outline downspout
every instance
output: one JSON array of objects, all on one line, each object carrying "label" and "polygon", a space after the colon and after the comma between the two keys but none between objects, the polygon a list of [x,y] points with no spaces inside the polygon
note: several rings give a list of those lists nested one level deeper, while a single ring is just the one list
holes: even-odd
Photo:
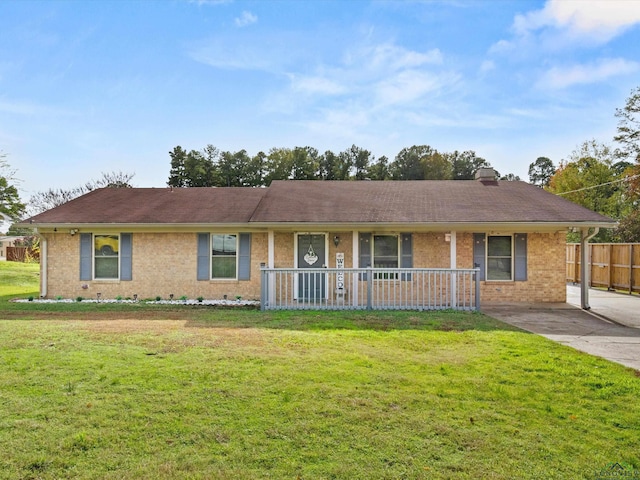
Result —
[{"label": "downspout", "polygon": [[588,294],[590,278],[590,258],[588,246],[589,242],[599,231],[599,227],[595,227],[593,233],[589,235],[589,229],[587,228],[581,230],[581,240],[580,244],[581,254],[581,267],[580,272],[581,294],[581,308],[587,310],[591,308],[589,304],[589,292]]},{"label": "downspout", "polygon": [[39,233],[37,227],[34,230],[35,235],[40,239],[40,294],[41,298],[46,298],[47,294],[48,277],[47,275],[48,267],[47,269],[48,264],[47,239],[43,235]]}]

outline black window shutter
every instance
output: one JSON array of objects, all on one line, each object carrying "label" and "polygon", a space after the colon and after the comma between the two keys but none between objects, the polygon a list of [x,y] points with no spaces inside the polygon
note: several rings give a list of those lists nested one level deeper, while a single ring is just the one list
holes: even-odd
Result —
[{"label": "black window shutter", "polygon": [[527,233],[519,233],[514,235],[515,246],[514,248],[515,254],[514,277],[515,281],[527,281]]},{"label": "black window shutter", "polygon": [[251,266],[251,233],[240,233],[239,238],[238,273],[238,280],[250,280]]},{"label": "black window shutter", "polygon": [[485,247],[486,237],[484,233],[473,233],[473,259],[474,263],[473,268],[480,268],[479,280],[485,280],[485,262],[486,264],[485,255],[486,250]]},{"label": "black window shutter", "polygon": [[92,233],[80,233],[80,280],[92,280]]},{"label": "black window shutter", "polygon": [[209,280],[211,276],[210,269],[210,260],[211,254],[209,246],[210,233],[197,233],[197,280]]},{"label": "black window shutter", "polygon": [[120,238],[120,280],[125,281],[132,281],[132,233],[121,233]]}]

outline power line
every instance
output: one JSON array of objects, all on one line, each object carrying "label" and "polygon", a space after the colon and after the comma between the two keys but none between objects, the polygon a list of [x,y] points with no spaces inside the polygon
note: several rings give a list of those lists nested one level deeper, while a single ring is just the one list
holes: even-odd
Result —
[{"label": "power line", "polygon": [[605,183],[597,185],[582,188],[570,191],[564,192],[559,192],[555,195],[564,195],[568,194],[582,191],[596,188],[617,183],[629,181],[636,178],[640,177],[640,174],[636,174],[631,176]]}]

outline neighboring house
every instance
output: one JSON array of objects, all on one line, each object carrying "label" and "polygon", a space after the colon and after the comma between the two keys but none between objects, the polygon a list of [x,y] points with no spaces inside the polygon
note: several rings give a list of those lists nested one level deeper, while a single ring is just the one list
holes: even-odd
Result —
[{"label": "neighboring house", "polygon": [[0,236],[0,257],[5,258],[7,257],[7,247],[14,247],[18,243],[24,240],[24,237],[20,236]]},{"label": "neighboring house", "polygon": [[[565,234],[570,228],[582,231],[586,242],[590,229],[615,227],[615,221],[526,183],[517,181],[496,181],[493,169],[483,169],[473,181],[274,181],[269,188],[101,188],[27,220],[22,224],[35,227],[41,238],[41,294],[47,297],[95,296],[99,291],[103,298],[167,296],[215,299],[240,297],[257,300],[261,294],[261,269],[342,267],[346,270],[369,267],[386,271],[369,277],[362,273],[352,275],[354,303],[356,282],[385,281],[386,288],[416,284],[418,274],[393,274],[394,269],[479,269],[481,302],[565,302]],[[323,287],[315,293],[322,296],[348,293],[349,281],[345,290]]]}]

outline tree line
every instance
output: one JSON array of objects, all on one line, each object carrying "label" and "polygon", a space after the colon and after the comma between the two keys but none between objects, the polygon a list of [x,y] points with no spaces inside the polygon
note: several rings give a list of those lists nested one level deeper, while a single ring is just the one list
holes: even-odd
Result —
[{"label": "tree line", "polygon": [[[597,212],[617,220],[619,224],[618,229],[603,229],[594,237],[593,242],[640,242],[640,86],[631,91],[624,107],[616,109],[615,116],[618,120],[617,133],[613,139],[613,145],[593,139],[584,142],[556,166],[549,158],[541,157],[531,164],[529,170],[530,181],[554,193]],[[571,242],[579,241],[579,235],[570,233],[567,238]]]},{"label": "tree line", "polygon": [[[385,155],[376,159],[370,151],[355,145],[337,154],[329,150],[321,153],[314,147],[272,148],[266,154],[261,151],[251,157],[245,149],[235,152],[223,151],[210,144],[200,150],[187,150],[177,145],[170,153],[170,169],[167,185],[173,187],[254,187],[267,186],[274,180],[462,180],[473,179],[476,170],[481,167],[490,167],[489,162],[470,151],[442,153],[427,145],[418,145],[402,149],[391,163]],[[508,180],[517,179],[513,174],[503,177]]]},{"label": "tree line", "polygon": [[[323,153],[312,147],[276,148],[250,156],[244,149],[237,152],[224,152],[212,145],[207,145],[204,149],[187,151],[178,145],[170,153],[170,169],[167,184],[174,187],[241,186],[256,187],[267,186],[274,180],[292,179],[299,180],[473,180],[477,168],[492,166],[473,151],[440,152],[427,145],[415,145],[401,150],[392,161],[383,156],[376,159],[371,152],[355,145],[341,152],[327,151]],[[640,242],[640,87],[636,87],[631,93],[624,106],[615,111],[618,124],[613,146],[594,140],[585,141],[557,165],[547,157],[539,157],[529,165],[529,182],[581,205],[618,220],[620,227],[615,230],[602,230],[594,240],[599,241]],[[104,187],[121,188],[131,187],[134,174],[121,172],[103,173],[101,178],[70,189],[52,189],[34,194],[27,203],[19,198],[15,173],[10,167],[4,153],[0,151],[0,212],[5,217],[15,220],[36,214],[64,203],[91,190]],[[516,175],[508,174],[498,178],[505,180],[520,180]],[[13,234],[23,233],[13,227],[8,231]],[[575,234],[569,234],[568,241],[577,241]]]}]

